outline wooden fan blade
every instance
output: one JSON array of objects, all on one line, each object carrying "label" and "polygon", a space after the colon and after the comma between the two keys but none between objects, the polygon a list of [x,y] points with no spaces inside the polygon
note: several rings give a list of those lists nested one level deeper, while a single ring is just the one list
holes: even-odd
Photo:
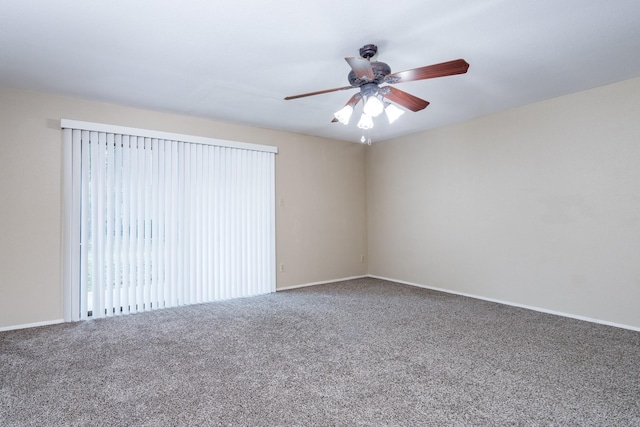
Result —
[{"label": "wooden fan blade", "polygon": [[466,73],[470,65],[463,59],[455,60],[408,70],[390,74],[390,75],[385,78],[386,83],[396,83],[419,80],[434,78]]},{"label": "wooden fan blade", "polygon": [[414,112],[419,111],[425,108],[429,105],[429,102],[414,96],[408,93],[398,89],[394,87],[387,87],[390,91],[383,97],[388,100],[396,103]]},{"label": "wooden fan blade", "polygon": [[342,90],[353,89],[353,86],[344,86],[346,87],[342,87],[330,89],[319,91],[302,94],[292,96],[288,96],[283,99],[287,100],[290,100],[305,97],[311,96],[328,93]]},{"label": "wooden fan blade", "polygon": [[374,76],[372,68],[369,60],[361,58],[349,57],[344,58],[348,63],[354,72],[356,77],[359,79],[366,78],[372,81],[374,80]]},{"label": "wooden fan blade", "polygon": [[[361,93],[356,93],[351,97],[345,105],[346,106],[351,104],[354,108],[357,105],[362,97],[360,94]],[[338,119],[334,117],[331,122],[334,123],[338,122]]]}]

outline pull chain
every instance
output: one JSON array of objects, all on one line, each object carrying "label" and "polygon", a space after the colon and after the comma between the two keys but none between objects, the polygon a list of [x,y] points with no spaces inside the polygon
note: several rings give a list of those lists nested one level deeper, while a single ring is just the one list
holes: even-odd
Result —
[{"label": "pull chain", "polygon": [[368,131],[368,138],[365,138],[364,132],[363,135],[361,137],[360,142],[364,144],[365,143],[366,143],[370,146],[372,143],[370,135],[370,128]]}]

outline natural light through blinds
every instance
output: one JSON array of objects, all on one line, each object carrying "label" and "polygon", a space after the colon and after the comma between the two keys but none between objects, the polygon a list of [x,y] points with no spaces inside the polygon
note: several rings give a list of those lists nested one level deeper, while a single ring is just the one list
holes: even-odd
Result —
[{"label": "natural light through blinds", "polygon": [[67,299],[65,309],[67,320],[109,316],[266,293],[275,291],[274,147],[238,143],[62,120],[65,154],[65,173],[66,241],[65,279]]}]

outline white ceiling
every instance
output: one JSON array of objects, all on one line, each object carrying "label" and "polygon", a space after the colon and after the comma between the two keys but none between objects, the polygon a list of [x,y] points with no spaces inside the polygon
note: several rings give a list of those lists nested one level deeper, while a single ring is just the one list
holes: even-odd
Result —
[{"label": "white ceiling", "polygon": [[219,120],[357,142],[362,134],[353,118],[350,126],[329,122],[357,89],[286,101],[285,96],[349,85],[346,78],[350,69],[343,57],[358,55],[358,49],[367,43],[379,45],[378,59],[390,65],[394,72],[461,58],[471,64],[467,74],[398,84],[398,88],[432,102],[424,111],[408,112],[391,126],[380,116],[371,134],[374,142],[461,121],[529,103],[640,76],[640,0],[371,0],[358,2],[346,0],[227,0],[120,0],[98,1],[76,0],[3,0],[0,4],[0,84],[151,109],[201,116]]}]

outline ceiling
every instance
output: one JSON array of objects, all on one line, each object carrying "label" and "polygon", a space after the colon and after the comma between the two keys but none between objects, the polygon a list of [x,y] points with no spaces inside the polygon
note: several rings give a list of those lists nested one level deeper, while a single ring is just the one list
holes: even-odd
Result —
[{"label": "ceiling", "polygon": [[150,109],[205,117],[217,120],[357,142],[363,133],[356,126],[355,113],[349,126],[331,122],[334,113],[358,90],[354,89],[285,101],[286,96],[348,85],[346,56],[358,56],[358,49],[367,43],[379,46],[378,59],[390,65],[394,72],[461,58],[471,64],[467,74],[398,84],[398,88],[431,102],[428,108],[416,113],[408,112],[391,126],[380,116],[370,134],[374,142],[458,122],[502,110],[640,76],[640,6],[637,0],[421,0],[369,1],[326,0],[230,1],[208,0],[115,0],[105,1],[67,0],[3,0],[0,4],[0,85],[54,93]]}]

